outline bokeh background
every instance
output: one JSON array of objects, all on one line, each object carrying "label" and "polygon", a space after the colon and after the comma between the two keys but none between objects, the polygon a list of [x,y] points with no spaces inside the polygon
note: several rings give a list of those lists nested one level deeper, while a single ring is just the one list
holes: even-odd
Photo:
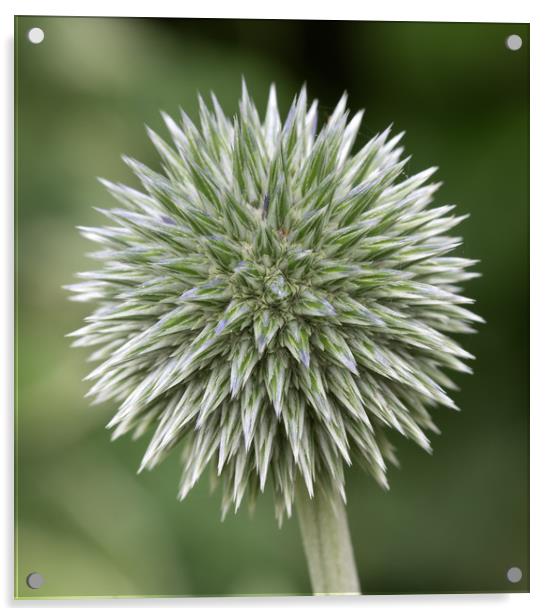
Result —
[{"label": "bokeh background", "polygon": [[[309,584],[296,518],[277,528],[269,494],[261,499],[254,517],[243,511],[220,523],[219,494],[211,495],[204,480],[182,504],[176,498],[180,470],[177,453],[151,474],[135,475],[145,443],[122,439],[113,444],[104,428],[114,408],[88,406],[83,379],[89,368],[82,350],[70,349],[65,334],[79,327],[89,307],[69,302],[61,285],[73,282],[73,273],[92,264],[84,255],[94,247],[79,236],[74,226],[105,222],[92,208],[114,204],[95,178],[99,176],[136,185],[119,156],[124,152],[156,168],[157,159],[144,131],[144,123],[163,133],[159,109],[176,114],[180,105],[196,118],[196,93],[214,91],[229,114],[236,112],[242,74],[262,111],[270,82],[278,84],[282,112],[304,81],[327,115],[346,89],[353,109],[366,108],[361,137],[369,137],[393,123],[396,130],[406,130],[405,146],[413,156],[408,173],[439,164],[440,203],[457,203],[459,212],[472,215],[460,228],[466,240],[460,254],[481,259],[482,278],[469,283],[468,294],[477,299],[476,310],[488,320],[478,335],[463,341],[476,356],[474,377],[458,377],[460,414],[441,409],[435,415],[443,435],[433,438],[433,456],[396,437],[402,468],[390,470],[391,492],[383,493],[368,476],[353,468],[348,475],[349,518],[364,593],[402,593],[528,591],[529,240],[528,148],[529,26],[516,24],[471,24],[17,17],[16,21],[16,147],[17,235],[16,596],[23,597],[142,595],[220,595],[309,593]],[[27,589],[24,578],[32,571],[41,572],[46,582],[40,590]],[[514,32],[523,38],[523,47],[515,53],[506,48],[505,38]],[[27,31],[40,26],[46,34],[42,45],[30,44]],[[511,566],[521,567],[524,579],[514,586],[505,576]]]}]

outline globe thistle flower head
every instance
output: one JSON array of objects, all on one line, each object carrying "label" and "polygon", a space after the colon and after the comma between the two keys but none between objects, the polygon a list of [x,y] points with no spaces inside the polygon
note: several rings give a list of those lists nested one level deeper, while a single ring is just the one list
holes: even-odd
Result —
[{"label": "globe thistle flower head", "polygon": [[101,263],[97,270],[80,275],[81,281],[69,287],[76,300],[97,302],[97,307],[77,333],[75,346],[98,346],[91,359],[102,363],[87,377],[96,381],[88,394],[97,402],[112,400],[119,408],[109,424],[115,438],[131,431],[136,437],[155,427],[140,468],[154,468],[176,445],[183,445],[183,471],[179,497],[184,498],[208,466],[222,486],[223,513],[271,485],[278,519],[291,514],[296,482],[302,480],[311,495],[316,490],[344,492],[344,467],[354,461],[367,469],[381,486],[387,487],[386,464],[396,460],[387,434],[395,430],[430,452],[426,431],[437,431],[428,410],[437,405],[456,408],[445,390],[454,388],[446,371],[470,372],[465,360],[471,357],[450,335],[472,332],[472,323],[482,320],[465,307],[472,301],[461,295],[461,283],[477,275],[466,270],[476,262],[449,255],[462,241],[447,234],[464,218],[452,215],[453,206],[428,207],[439,184],[427,182],[436,169],[432,168],[407,178],[399,135],[391,138],[389,128],[352,152],[363,113],[349,117],[344,95],[327,121],[318,129],[316,100],[309,105],[303,88],[282,122],[272,86],[265,116],[262,120],[244,85],[238,113],[231,121],[213,96],[210,108],[200,99],[200,121],[197,127],[184,112],[179,123],[164,114],[172,144],[148,131],[162,161],[162,174],[130,158],[124,158],[143,186],[142,190],[103,182],[121,206],[103,212],[111,222],[109,226],[81,229],[84,236],[102,246],[93,256]]}]

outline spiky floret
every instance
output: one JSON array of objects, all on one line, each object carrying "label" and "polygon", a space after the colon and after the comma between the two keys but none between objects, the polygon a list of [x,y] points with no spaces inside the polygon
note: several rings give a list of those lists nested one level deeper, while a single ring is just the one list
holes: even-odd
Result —
[{"label": "spiky floret", "polygon": [[428,207],[439,184],[426,182],[436,169],[432,168],[407,178],[399,135],[389,139],[389,129],[373,138],[353,155],[352,150],[363,112],[349,120],[345,95],[317,133],[317,102],[308,106],[305,88],[294,100],[282,125],[274,91],[271,87],[265,119],[261,119],[244,86],[238,114],[229,120],[213,95],[211,109],[200,99],[200,124],[196,127],[184,112],[179,125],[164,115],[173,143],[169,145],[150,129],[149,134],[163,161],[161,174],[128,157],[124,159],[144,186],[141,192],[120,184],[104,183],[123,208],[101,211],[115,224],[99,228],[80,228],[84,236],[102,245],[99,270],[78,275],[84,280],[69,287],[77,301],[95,300],[99,305],[76,335],[76,346],[99,346],[91,359],[103,362],[88,377],[97,381],[88,393],[97,401],[114,400],[120,407],[108,426],[114,429],[114,438],[133,430],[135,437],[156,426],[140,468],[153,468],[182,440],[184,451],[180,495],[183,499],[209,464],[222,481],[223,513],[272,484],[278,519],[291,514],[295,485],[300,475],[311,495],[315,489],[337,489],[344,496],[344,466],[358,461],[386,488],[386,461],[396,460],[385,431],[392,428],[430,451],[426,430],[437,431],[427,409],[438,404],[456,408],[444,389],[454,387],[444,370],[470,371],[463,360],[470,357],[449,335],[470,332],[478,317],[467,309],[459,284],[477,275],[466,271],[475,261],[448,255],[462,240],[446,234],[464,218],[451,215],[454,206]]}]

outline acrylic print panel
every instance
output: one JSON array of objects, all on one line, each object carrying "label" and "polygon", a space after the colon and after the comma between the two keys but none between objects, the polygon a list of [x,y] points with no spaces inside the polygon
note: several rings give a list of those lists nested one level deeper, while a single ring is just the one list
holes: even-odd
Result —
[{"label": "acrylic print panel", "polygon": [[[26,17],[16,19],[16,216],[17,226],[16,597],[23,598],[118,596],[287,595],[321,592],[403,593],[524,592],[529,590],[528,519],[528,101],[529,26],[521,24],[410,23]],[[180,106],[204,133],[180,124],[172,150],[147,138],[145,124],[168,143],[172,138],[159,110],[179,120]],[[210,92],[215,92],[222,111],[212,115],[199,111],[198,91],[211,107]],[[99,404],[85,394],[96,381],[82,379],[100,364]],[[73,341],[98,342],[102,361],[86,362],[90,349],[72,345]],[[293,98],[305,83],[308,105],[317,98],[318,139],[303,95]],[[120,154],[143,163],[144,188]],[[270,84],[276,85],[282,125],[271,102],[264,124]],[[100,177],[133,189],[111,187],[119,202],[95,178]],[[350,116],[334,110],[345,90]],[[151,472],[136,472],[146,451]],[[239,106],[243,77],[250,95]],[[70,302],[70,296],[85,294],[90,302]],[[438,165],[431,179],[416,175]],[[336,494],[344,482],[346,508]],[[77,226],[102,229],[80,235]],[[455,228],[452,217],[471,215]],[[467,365],[474,374],[448,370]],[[112,431],[129,433],[111,443]],[[78,339],[65,335],[87,327]],[[221,504],[231,510],[221,522]],[[220,461],[221,477],[211,493]],[[393,449],[401,467],[391,463]]]}]

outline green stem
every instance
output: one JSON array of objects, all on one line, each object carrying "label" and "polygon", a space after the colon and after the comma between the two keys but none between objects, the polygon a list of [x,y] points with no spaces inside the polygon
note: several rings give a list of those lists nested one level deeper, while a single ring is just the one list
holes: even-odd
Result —
[{"label": "green stem", "polygon": [[298,483],[295,502],[298,514],[301,533],[314,594],[360,594],[360,589],[349,531],[345,506],[339,495],[329,496],[320,492],[311,498],[302,482]]}]

